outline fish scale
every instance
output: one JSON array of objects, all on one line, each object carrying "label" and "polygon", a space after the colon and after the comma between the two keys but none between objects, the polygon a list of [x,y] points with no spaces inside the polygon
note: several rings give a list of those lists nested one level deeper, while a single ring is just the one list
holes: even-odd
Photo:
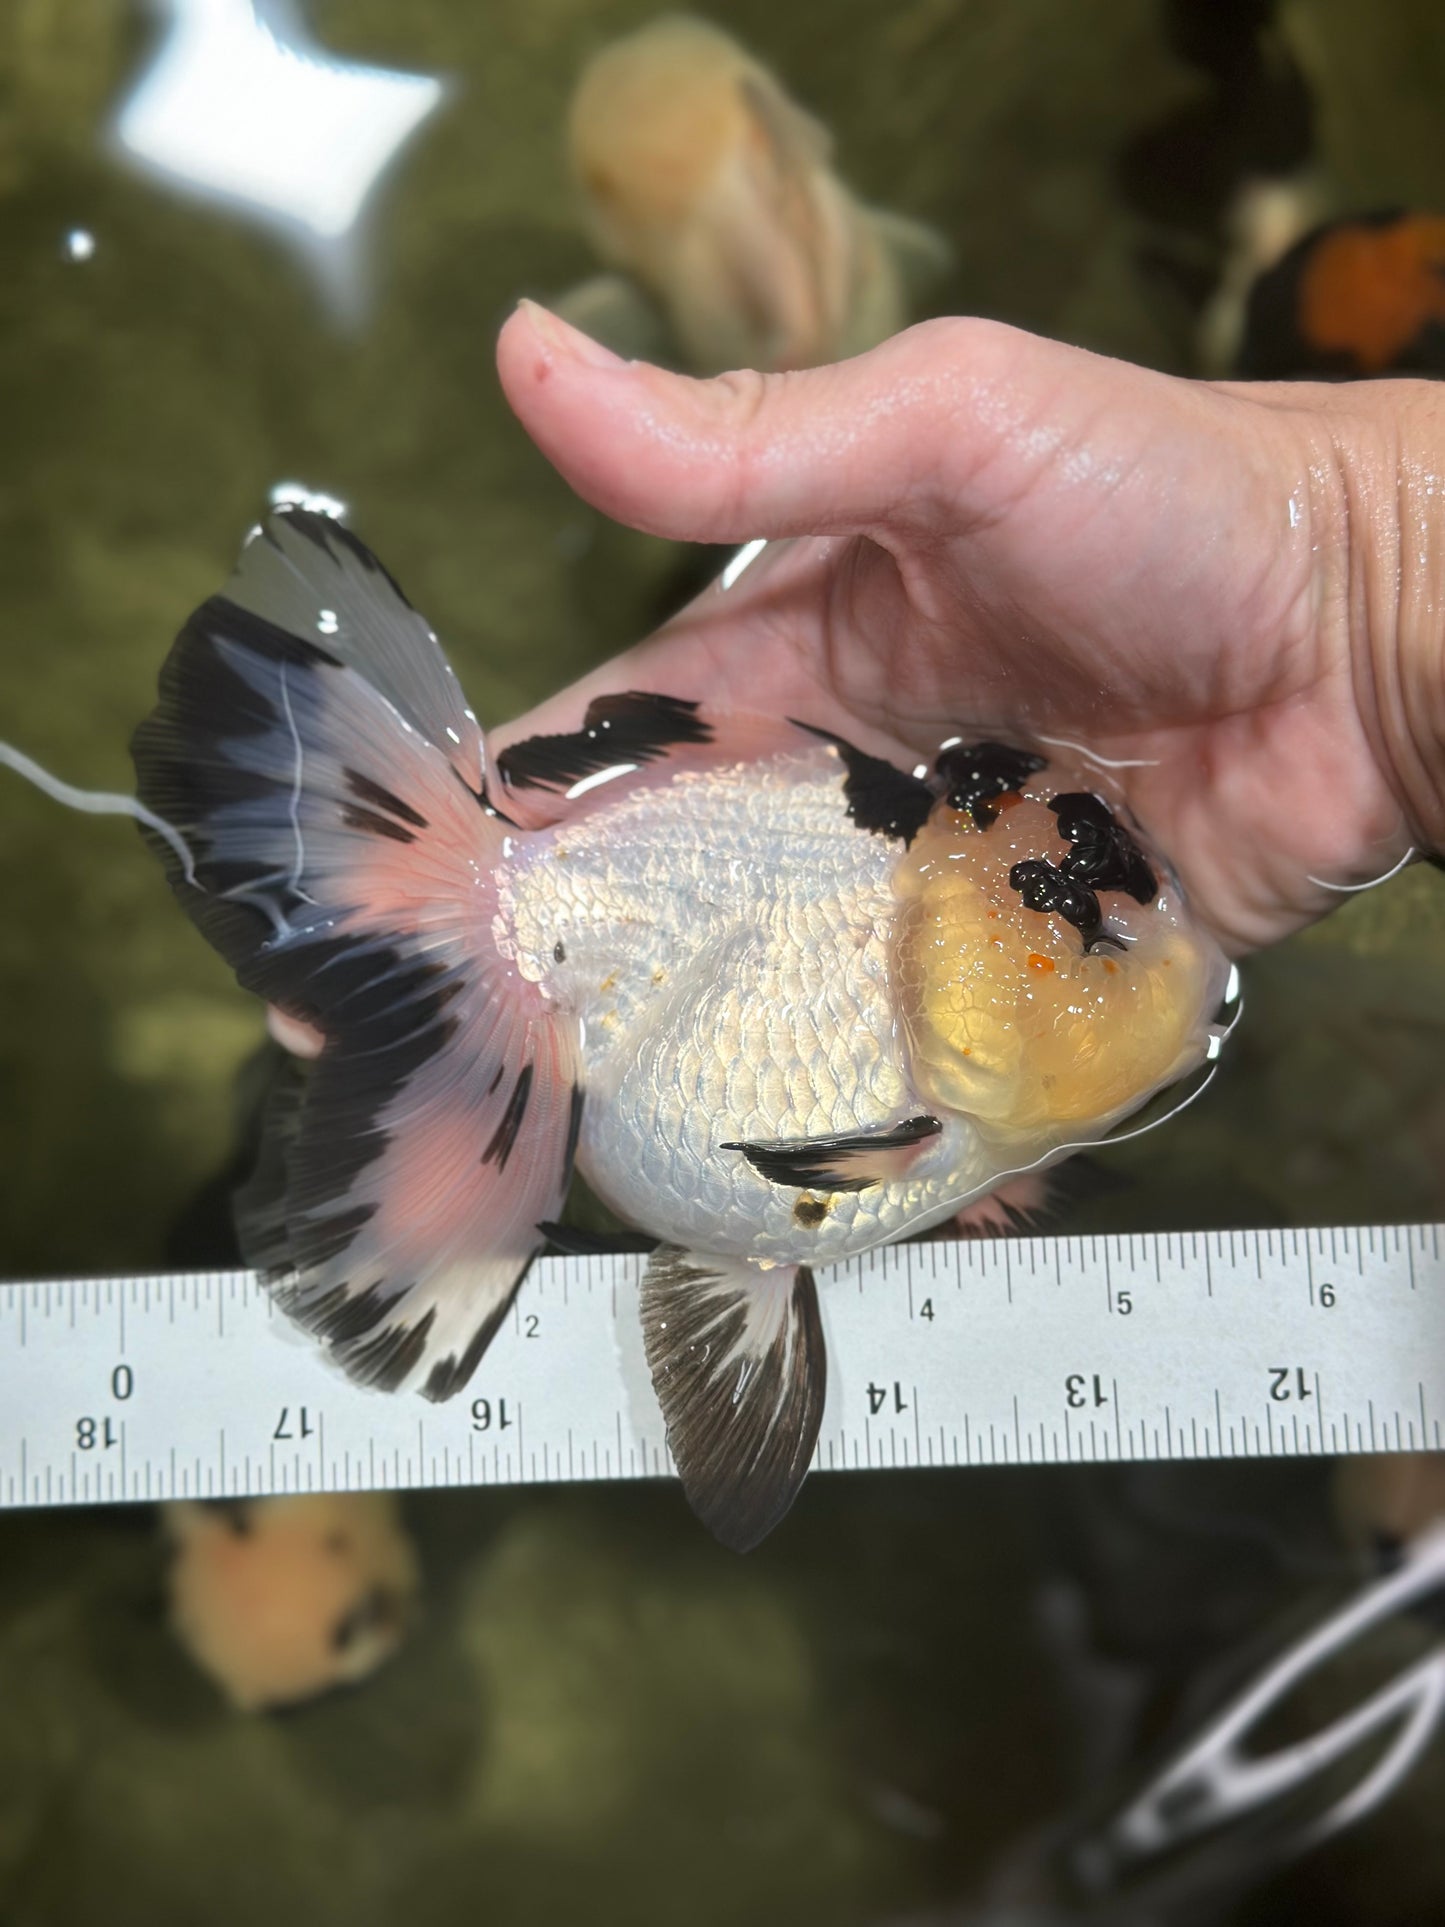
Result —
[{"label": "fish scale", "polygon": [[[587,821],[566,824],[519,863],[506,888],[521,971],[581,1012],[589,1096],[581,1146],[593,1186],[629,1221],[648,1222],[679,1242],[781,1259],[828,1255],[865,1236],[871,1243],[902,1221],[889,1199],[858,1193],[838,1195],[824,1224],[806,1234],[793,1215],[798,1195],[769,1183],[723,1143],[804,1139],[887,1127],[912,1101],[892,1004],[886,930],[894,905],[889,877],[896,853],[884,838],[861,838],[842,804],[834,755],[810,747],[762,772],[740,764],[632,793]],[[938,1169],[939,1189],[959,1189],[957,1169]],[[564,961],[555,961],[556,931],[566,925]],[[585,988],[593,982],[610,986],[594,1003]],[[669,960],[661,982],[653,981],[661,955]],[[647,840],[629,832],[639,818]]]}]

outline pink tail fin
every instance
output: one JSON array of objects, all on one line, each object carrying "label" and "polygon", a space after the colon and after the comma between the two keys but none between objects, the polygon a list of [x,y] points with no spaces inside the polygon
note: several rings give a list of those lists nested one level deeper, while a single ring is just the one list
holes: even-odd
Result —
[{"label": "pink tail fin", "polygon": [[483,737],[434,635],[374,558],[339,523],[299,508],[275,512],[251,540],[228,587],[192,615],[163,668],[158,706],[134,739],[140,798],[181,835],[194,863],[194,883],[162,837],[150,835],[181,903],[247,987],[324,1034],[321,1055],[278,1104],[260,1167],[240,1214],[247,1255],[273,1279],[285,1308],[324,1339],[352,1377],[389,1388],[412,1385],[439,1399],[460,1389],[482,1355],[567,1188],[582,1104],[576,1031],[496,954],[492,870],[509,828],[487,802]]}]

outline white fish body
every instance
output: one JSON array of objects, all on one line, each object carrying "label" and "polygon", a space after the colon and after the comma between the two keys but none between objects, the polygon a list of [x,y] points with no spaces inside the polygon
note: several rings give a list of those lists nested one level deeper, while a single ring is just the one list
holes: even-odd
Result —
[{"label": "white fish body", "polygon": [[248,986],[325,1036],[318,1064],[282,1094],[240,1216],[249,1257],[356,1378],[445,1398],[467,1381],[562,1205],[574,1160],[619,1216],[661,1240],[643,1282],[644,1335],[674,1454],[694,1507],[729,1544],[751,1545],[786,1511],[809,1463],[823,1407],[824,1351],[813,1270],[945,1219],[962,1205],[1096,1137],[1206,1056],[1228,966],[1103,797],[1043,757],[994,743],[947,745],[925,781],[798,722],[705,714],[687,700],[641,693],[600,699],[573,733],[513,744],[489,770],[481,733],[432,634],[375,561],[339,524],[294,507],[272,514],[225,591],[190,619],[163,674],[161,704],[136,738],[141,801],[186,839],[196,883],[155,836],[180,899]]}]

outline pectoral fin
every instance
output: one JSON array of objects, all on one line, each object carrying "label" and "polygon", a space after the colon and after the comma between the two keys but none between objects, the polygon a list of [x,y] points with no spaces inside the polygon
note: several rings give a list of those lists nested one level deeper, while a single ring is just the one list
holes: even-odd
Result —
[{"label": "pectoral fin", "polygon": [[668,1442],[690,1505],[723,1545],[745,1552],[761,1541],[789,1510],[811,1462],[824,1408],[826,1353],[814,1281],[807,1267],[761,1268],[745,1260],[702,1257],[664,1244],[653,1254],[643,1280],[641,1306],[646,1354],[667,1428]]},{"label": "pectoral fin", "polygon": [[880,1131],[846,1136],[773,1142],[738,1142],[722,1144],[721,1150],[741,1152],[764,1179],[781,1186],[839,1191],[858,1191],[903,1175],[921,1143],[942,1131],[938,1118],[922,1114]]}]

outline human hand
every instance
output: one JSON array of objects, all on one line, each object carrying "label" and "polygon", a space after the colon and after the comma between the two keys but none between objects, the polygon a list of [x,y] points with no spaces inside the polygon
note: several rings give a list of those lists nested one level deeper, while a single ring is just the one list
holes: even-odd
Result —
[{"label": "human hand", "polygon": [[1197,911],[1234,953],[1268,943],[1335,906],[1339,887],[1382,875],[1414,849],[1445,848],[1445,398],[1429,383],[1219,385],[1183,382],[974,319],[926,323],[849,362],[781,377],[742,372],[702,383],[620,360],[527,303],[503,329],[497,359],[506,394],[534,441],[585,498],[620,521],[677,539],[715,543],[784,536],[725,593],[712,588],[655,636],[491,738],[498,746],[524,734],[575,727],[584,702],[607,689],[651,688],[728,707],[796,715],[909,764],[960,730],[1081,745],[1110,763],[1137,819],[1180,872]]}]

